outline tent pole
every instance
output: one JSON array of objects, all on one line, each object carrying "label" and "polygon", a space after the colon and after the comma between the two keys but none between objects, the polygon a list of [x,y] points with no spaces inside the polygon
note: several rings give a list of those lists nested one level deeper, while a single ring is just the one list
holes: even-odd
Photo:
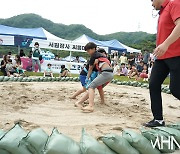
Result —
[{"label": "tent pole", "polygon": [[71,61],[72,55],[72,51],[70,51],[70,63]]},{"label": "tent pole", "polygon": [[18,45],[18,54],[20,54],[20,45]]}]

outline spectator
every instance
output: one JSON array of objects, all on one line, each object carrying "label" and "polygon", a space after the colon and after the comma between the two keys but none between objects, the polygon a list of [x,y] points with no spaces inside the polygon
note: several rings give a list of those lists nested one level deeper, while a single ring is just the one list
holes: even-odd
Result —
[{"label": "spectator", "polygon": [[31,50],[30,49],[28,57],[31,59],[32,57],[33,51]]},{"label": "spectator", "polygon": [[79,63],[80,63],[80,61],[79,56],[76,56],[76,60],[75,58],[74,62]]},{"label": "spectator", "polygon": [[132,65],[131,71],[129,72],[128,76],[131,80],[133,78],[137,79],[138,77],[138,72],[135,65]]},{"label": "spectator", "polygon": [[130,66],[134,65],[135,61],[135,55],[134,57],[133,53],[130,53],[129,57],[128,58],[128,64],[132,65]]},{"label": "spectator", "polygon": [[139,53],[137,57],[137,61],[143,61],[143,57],[142,53]]},{"label": "spectator", "polygon": [[6,65],[8,62],[8,57],[9,56],[5,55],[4,54],[3,59],[1,62],[1,71],[5,77],[7,75],[6,70]]},{"label": "spectator", "polygon": [[145,64],[144,64],[142,72],[140,74],[140,79],[141,77],[144,81],[148,81],[148,66]]},{"label": "spectator", "polygon": [[128,74],[128,70],[125,65],[125,63],[122,63],[120,69],[120,76],[127,76]]},{"label": "spectator", "polygon": [[144,64],[148,64],[148,63],[150,59],[150,54],[149,51],[148,53],[146,49],[145,52],[143,60]]},{"label": "spectator", "polygon": [[114,54],[114,62],[118,63],[119,58],[117,50]]},{"label": "spectator", "polygon": [[32,52],[32,70],[34,73],[35,69],[35,65],[38,64],[39,73],[40,71],[41,73],[41,69],[40,58],[39,60],[40,56],[41,50],[39,47],[39,43],[37,41],[34,46],[35,46]]},{"label": "spectator", "polygon": [[15,58],[15,66],[14,67],[16,72],[15,76],[19,76],[23,74],[24,74],[24,72],[22,64],[21,59],[19,55],[16,55]]},{"label": "spectator", "polygon": [[140,74],[143,70],[144,63],[145,62],[142,61],[138,62],[137,69],[137,70]]},{"label": "spectator", "polygon": [[20,57],[25,57],[26,56],[23,49],[21,49],[20,52],[19,56],[20,54]]},{"label": "spectator", "polygon": [[9,77],[15,73],[16,73],[15,69],[12,63],[12,60],[10,59],[8,59],[8,61],[6,65],[6,72],[8,77]]},{"label": "spectator", "polygon": [[116,61],[114,64],[114,72],[113,70],[114,75],[119,75],[120,73],[120,68],[118,64],[117,63]]},{"label": "spectator", "polygon": [[9,59],[11,59],[12,53],[11,51],[7,53],[9,54],[7,55]]},{"label": "spectator", "polygon": [[128,69],[127,67],[128,71],[128,75],[131,70],[132,67],[129,63],[128,65]]},{"label": "spectator", "polygon": [[126,64],[127,64],[127,60],[128,62],[127,57],[124,51],[120,58],[119,61],[120,59],[120,64],[123,64],[121,63]]},{"label": "spectator", "polygon": [[150,54],[150,60],[148,61],[153,61],[153,63],[156,59],[156,58],[151,52]]},{"label": "spectator", "polygon": [[49,64],[48,63],[47,68],[44,72],[44,77],[53,77],[53,73],[51,67],[53,65]]},{"label": "spectator", "polygon": [[53,60],[59,61],[59,59],[58,55],[55,55],[55,59]]},{"label": "spectator", "polygon": [[60,77],[65,77],[70,76],[70,71],[64,66],[66,65],[62,65],[61,68]]}]

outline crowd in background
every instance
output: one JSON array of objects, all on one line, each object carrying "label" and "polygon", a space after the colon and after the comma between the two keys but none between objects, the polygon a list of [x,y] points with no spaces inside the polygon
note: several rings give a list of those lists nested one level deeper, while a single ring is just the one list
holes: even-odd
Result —
[{"label": "crowd in background", "polygon": [[111,61],[112,59],[112,63],[114,70],[114,75],[121,76],[127,76],[128,78],[132,78],[137,80],[142,79],[147,82],[150,77],[152,68],[154,64],[155,58],[151,53],[145,50],[144,53],[145,54],[140,53],[136,54],[131,53],[127,55],[126,53],[123,53],[119,55],[118,52],[113,53],[112,56]]},{"label": "crowd in background", "polygon": [[[3,55],[3,60],[2,58],[0,69],[1,67],[1,72],[2,72],[4,76],[8,76],[8,77],[12,76],[17,77],[26,75],[25,74],[23,69],[23,65],[21,61],[21,58],[26,56],[23,49],[21,49],[19,53],[19,54],[14,57],[10,51],[7,55]],[[40,47],[38,42],[36,42],[32,51],[30,51],[28,57],[31,59],[32,63],[32,64],[28,70],[29,71],[35,72],[35,66],[37,63],[38,69],[38,71],[41,72],[41,65],[40,61],[42,60],[41,51]],[[70,76],[70,71],[64,66],[66,65],[62,65],[61,67],[61,71],[59,76],[61,77],[65,77]],[[48,64],[46,69],[44,72],[44,77],[53,77],[53,72],[51,66],[53,65],[49,64]],[[75,57],[77,58],[75,60],[78,62],[79,57]]]},{"label": "crowd in background", "polygon": [[[151,53],[145,50],[143,53],[145,54],[139,53],[134,54],[132,53],[126,54],[125,52],[121,54],[117,51],[113,52],[110,56],[111,61],[114,71],[114,75],[121,76],[126,76],[131,79],[135,79],[137,80],[142,79],[147,82],[150,77],[152,68],[154,64],[155,58]],[[13,58],[10,51],[7,55],[3,55],[3,59],[1,62],[1,72],[2,72],[4,76],[11,76],[11,75],[15,76],[19,76],[24,74],[23,65],[22,67],[21,57],[22,57],[26,56],[23,50],[21,49],[19,53],[19,54],[14,57]],[[36,42],[33,51],[30,51],[28,57],[33,60],[32,61],[32,67],[29,71],[34,71],[35,66],[37,63],[39,72],[41,72],[41,66],[40,61],[42,60],[40,55],[41,51],[38,42]],[[70,75],[70,71],[64,66],[66,65],[62,65],[61,68],[60,76],[61,76],[65,77]],[[44,72],[44,77],[46,76],[53,77],[53,73],[51,68],[51,64],[47,64],[47,68]],[[79,58],[78,55],[74,61],[75,62],[79,63]],[[55,60],[59,60],[57,55],[56,57],[55,55]]]}]

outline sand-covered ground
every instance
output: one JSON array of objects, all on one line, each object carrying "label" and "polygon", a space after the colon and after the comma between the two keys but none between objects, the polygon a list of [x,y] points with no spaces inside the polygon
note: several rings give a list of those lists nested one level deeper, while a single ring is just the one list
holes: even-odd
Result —
[{"label": "sand-covered ground", "polygon": [[[137,130],[140,128],[142,123],[151,120],[150,104],[149,93],[147,89],[135,88],[136,87],[119,86],[110,84],[105,88],[106,104],[101,106],[99,103],[99,97],[97,91],[95,111],[94,113],[82,113],[80,109],[74,107],[75,100],[68,99],[76,90],[80,88],[80,83],[69,82],[49,83],[48,82],[42,83],[15,83],[7,82],[5,83],[0,83],[0,127],[6,130],[12,127],[14,123],[19,121],[24,127],[25,129],[30,130],[34,128],[40,127],[50,134],[53,127],[57,127],[59,131],[69,136],[78,141],[80,140],[81,130],[84,127],[91,134],[95,137],[97,137],[110,132],[120,134],[123,128],[129,128]],[[176,99],[171,95],[163,94],[165,119],[167,123],[180,121],[180,101]]]}]

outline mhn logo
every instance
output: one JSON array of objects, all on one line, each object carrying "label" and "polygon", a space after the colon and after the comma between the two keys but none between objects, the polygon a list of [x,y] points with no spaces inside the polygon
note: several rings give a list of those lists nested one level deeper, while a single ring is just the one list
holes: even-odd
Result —
[{"label": "mhn logo", "polygon": [[158,147],[158,149],[161,149],[159,150],[163,149],[165,143],[166,144],[168,145],[168,149],[171,150],[173,150],[175,145],[180,149],[180,146],[174,137],[175,136],[168,136],[168,138],[166,139],[163,138],[163,136],[157,136],[155,142],[153,143],[152,139],[151,142],[153,148]]}]

